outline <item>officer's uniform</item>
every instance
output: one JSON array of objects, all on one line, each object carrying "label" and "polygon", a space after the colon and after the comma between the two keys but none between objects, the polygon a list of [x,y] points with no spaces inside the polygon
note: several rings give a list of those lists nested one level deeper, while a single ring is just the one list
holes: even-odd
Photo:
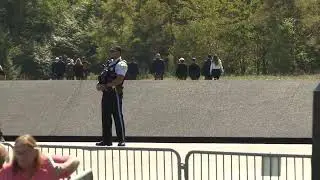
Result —
[{"label": "officer's uniform", "polygon": [[[117,137],[119,142],[125,142],[125,129],[122,110],[123,86],[123,81],[122,84],[112,88],[111,87],[103,91],[102,102],[101,101],[102,109],[102,140],[105,145],[112,145],[112,115],[115,123]],[[115,60],[109,60],[106,65],[103,71],[99,77],[99,84],[106,84],[111,82],[116,79],[117,75],[125,76],[128,68],[126,61],[121,59],[121,57]]]}]

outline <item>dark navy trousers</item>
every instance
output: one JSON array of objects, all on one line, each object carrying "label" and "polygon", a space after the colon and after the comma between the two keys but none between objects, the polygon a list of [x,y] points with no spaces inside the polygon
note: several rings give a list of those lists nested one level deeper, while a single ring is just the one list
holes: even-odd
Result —
[{"label": "dark navy trousers", "polygon": [[125,140],[125,129],[122,110],[122,103],[123,95],[121,92],[120,94],[114,89],[106,91],[103,92],[102,101],[101,100],[102,112],[102,139],[104,143],[108,144],[112,144],[112,122],[114,120],[115,125],[116,129],[117,138],[118,142],[124,142]]}]

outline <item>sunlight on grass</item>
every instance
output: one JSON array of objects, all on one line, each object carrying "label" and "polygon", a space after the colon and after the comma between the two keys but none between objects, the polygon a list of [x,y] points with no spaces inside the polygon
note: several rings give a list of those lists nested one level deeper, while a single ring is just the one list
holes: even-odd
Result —
[{"label": "sunlight on grass", "polygon": [[[246,75],[240,76],[242,75],[237,76],[235,75],[221,76],[221,80],[265,80],[320,80],[320,74],[316,74],[312,75],[286,75],[282,76],[262,75]],[[152,80],[154,79],[152,75],[150,74],[142,74],[144,75],[139,75],[137,79],[140,80]],[[165,74],[164,79],[165,80],[177,80],[177,78],[176,77],[169,74]],[[91,74],[90,75],[88,78],[88,80],[97,80],[97,75]],[[201,75],[200,80],[202,80],[205,78],[202,76]]]}]

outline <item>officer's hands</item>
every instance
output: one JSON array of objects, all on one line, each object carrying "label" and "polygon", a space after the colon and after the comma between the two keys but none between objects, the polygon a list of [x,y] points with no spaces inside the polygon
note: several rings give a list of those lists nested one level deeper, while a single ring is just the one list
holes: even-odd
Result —
[{"label": "officer's hands", "polygon": [[115,86],[112,85],[112,83],[104,84],[99,84],[99,82],[96,86],[97,91],[102,91],[107,90]]},{"label": "officer's hands", "polygon": [[104,89],[104,85],[103,84],[99,84],[99,82],[96,86],[96,89],[99,91],[103,91]]},{"label": "officer's hands", "polygon": [[111,83],[107,83],[105,86],[105,88],[108,88],[113,87]]}]

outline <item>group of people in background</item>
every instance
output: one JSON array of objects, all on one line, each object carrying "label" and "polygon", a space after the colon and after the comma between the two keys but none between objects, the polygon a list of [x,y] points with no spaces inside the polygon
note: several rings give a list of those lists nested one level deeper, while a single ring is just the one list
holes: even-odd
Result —
[{"label": "group of people in background", "polygon": [[[196,58],[192,58],[191,64],[187,65],[185,60],[183,57],[179,58],[176,68],[175,73],[176,78],[180,80],[184,80],[188,79],[188,77],[192,80],[199,80],[201,75],[203,75],[205,80],[219,80],[220,76],[224,73],[224,69],[221,61],[217,55],[208,55],[207,59],[202,63],[202,67],[198,64]],[[70,80],[87,80],[90,72],[90,63],[85,60],[85,57],[73,59],[66,56],[61,56],[56,58],[52,61],[51,68],[51,79],[56,80],[61,80],[65,79]],[[166,63],[161,57],[160,53],[157,53],[152,63],[150,68],[150,72],[154,77],[155,80],[163,80],[165,72],[166,67]],[[139,64],[133,60],[128,63],[128,70],[125,79],[128,80],[137,80],[139,73]],[[0,80],[5,80],[6,77],[3,69],[0,64]]]},{"label": "group of people in background", "polygon": [[[208,55],[207,59],[203,63],[202,67],[196,62],[196,58],[192,58],[191,64],[187,65],[185,60],[183,57],[179,58],[176,68],[175,72],[175,76],[180,80],[184,80],[188,79],[188,77],[192,80],[199,80],[202,74],[205,80],[219,80],[220,76],[224,73],[224,69],[221,61],[217,55]],[[52,79],[56,79],[60,80],[65,78],[68,80],[83,80],[87,79],[89,72],[89,64],[84,57],[81,59],[77,58],[75,64],[73,59],[66,57],[56,57],[55,61],[52,64]],[[163,80],[165,72],[166,66],[166,62],[161,57],[160,53],[157,53],[152,63],[150,68],[150,72],[154,77],[155,80]],[[128,70],[125,79],[128,80],[137,80],[139,73],[139,66],[137,62],[133,59],[129,62],[127,62],[128,66]]]},{"label": "group of people in background", "polygon": [[66,56],[59,56],[61,57],[56,57],[54,61],[52,62],[51,69],[52,72],[51,79],[56,80],[61,80],[65,78],[68,80],[75,80],[73,79],[80,80],[86,80],[89,74],[89,67],[90,63],[84,59],[86,58],[84,57],[80,58],[76,58],[76,60],[73,59]]},{"label": "group of people in background", "polygon": [[[201,75],[202,74],[205,78],[205,80],[218,80],[223,73],[224,73],[224,69],[221,61],[218,57],[217,55],[208,55],[208,57],[203,64],[202,68],[197,64],[196,59],[197,58],[192,58],[192,63],[189,65],[187,65],[184,58],[183,57],[179,58],[175,74],[177,78],[181,80],[186,80],[189,76],[191,80],[199,80]],[[156,55],[151,68],[151,72],[153,75],[155,80],[163,80],[163,78],[165,71],[165,63],[163,59],[161,59],[161,57],[159,53]]]}]

